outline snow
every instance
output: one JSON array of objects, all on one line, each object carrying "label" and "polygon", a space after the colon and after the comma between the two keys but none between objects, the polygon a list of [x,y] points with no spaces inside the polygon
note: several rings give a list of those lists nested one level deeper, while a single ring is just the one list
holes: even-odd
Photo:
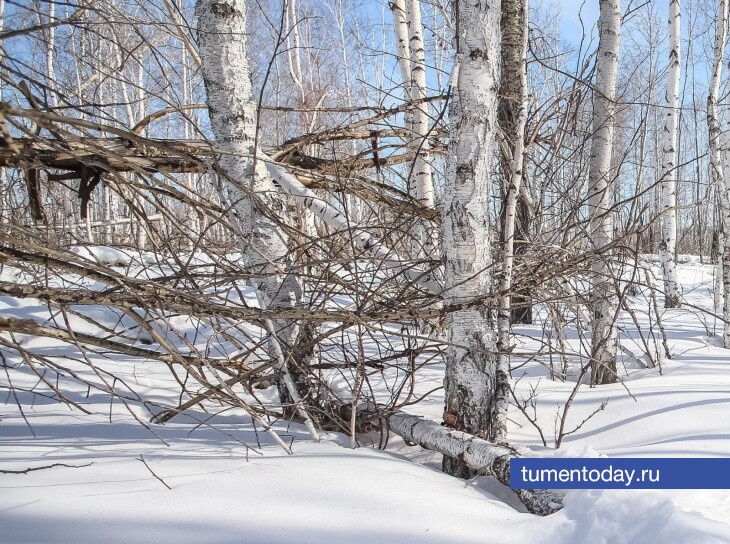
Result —
[{"label": "snow", "polygon": [[83,259],[98,263],[121,267],[125,267],[134,264],[145,264],[150,265],[159,264],[157,256],[153,253],[137,250],[100,246],[85,245],[71,247],[69,251]]},{"label": "snow", "polygon": [[[467,483],[438,472],[439,456],[391,437],[386,450],[378,450],[379,435],[361,436],[361,447],[351,450],[349,436],[325,432],[322,444],[311,443],[304,427],[279,421],[274,428],[295,453],[289,457],[241,410],[208,405],[209,413],[196,408],[164,425],[140,425],[162,406],[175,406],[179,400],[166,365],[122,356],[88,355],[97,367],[122,376],[127,384],[112,384],[128,397],[127,405],[104,394],[61,379],[72,400],[89,413],[58,402],[19,359],[3,349],[7,366],[0,371],[0,471],[65,464],[24,474],[0,473],[0,543],[286,543],[291,542],[416,543],[673,544],[730,542],[730,490],[593,490],[569,492],[561,512],[542,519],[519,510],[511,493],[484,476]],[[573,376],[564,382],[550,380],[541,360],[528,361],[519,369],[518,395],[528,395],[531,386],[537,386],[535,414],[548,442],[544,448],[535,429],[518,410],[511,407],[509,437],[515,445],[532,447],[538,454],[579,457],[609,456],[678,457],[726,456],[730,451],[730,394],[730,357],[727,350],[715,346],[713,335],[722,331],[711,312],[713,268],[689,257],[678,268],[688,306],[664,312],[663,319],[673,357],[658,368],[622,368],[624,383],[594,388],[582,385],[567,418],[567,430],[575,428],[607,399],[609,403],[554,449],[554,428],[562,406],[575,385]],[[49,307],[34,301],[0,298],[1,315],[48,320]],[[22,345],[66,365],[77,348],[45,339],[24,339]],[[95,249],[92,254],[96,260],[120,259],[133,275],[144,265],[163,267],[163,260],[132,257]],[[444,393],[436,391],[408,410],[440,421]],[[424,367],[417,384],[421,394],[440,385],[444,366],[437,361]],[[75,308],[106,326],[114,326],[119,317],[100,306]],[[534,348],[543,331],[540,325],[519,327],[521,350]],[[622,316],[622,341],[642,360],[641,345],[625,341],[636,332],[632,319]],[[632,302],[643,330],[650,327],[644,292]],[[180,335],[197,325],[183,315],[171,321]],[[576,351],[585,333],[573,329],[566,337]],[[94,334],[94,328],[75,317],[74,326]],[[264,401],[273,399],[273,389],[256,392]],[[2,279],[19,278],[11,268],[3,268]],[[103,387],[107,373],[88,377]],[[134,400],[133,391],[148,401],[146,405]],[[16,395],[8,391],[9,381],[16,387]]]},{"label": "snow", "polygon": [[[349,449],[342,438],[332,434],[321,444],[309,443],[299,427],[283,436],[296,441],[295,455],[289,458],[283,451],[267,443],[258,455],[223,435],[224,431],[247,443],[257,443],[249,425],[239,418],[219,416],[210,427],[187,434],[191,426],[179,423],[159,430],[169,445],[165,445],[119,410],[111,424],[102,416],[62,415],[54,406],[42,405],[33,409],[33,429],[39,438],[32,439],[22,421],[3,422],[3,468],[56,463],[83,465],[92,461],[94,465],[77,468],[58,467],[25,475],[3,475],[0,481],[0,541],[15,542],[303,542],[498,542],[497,534],[510,531],[517,521],[525,526],[524,543],[538,535],[540,520],[527,514],[517,513],[480,490],[431,469],[413,463],[400,456],[366,448]],[[140,453],[156,474],[173,489],[169,490],[139,461]],[[484,537],[493,533],[493,541]]]},{"label": "snow", "polygon": [[725,523],[710,520],[698,513],[682,511],[666,493],[643,491],[590,491],[570,493],[565,500],[565,509],[558,514],[565,517],[566,522],[552,537],[558,541],[568,544],[625,544],[654,542],[668,544],[685,544],[689,542],[714,543],[720,544],[730,542],[730,527]]}]

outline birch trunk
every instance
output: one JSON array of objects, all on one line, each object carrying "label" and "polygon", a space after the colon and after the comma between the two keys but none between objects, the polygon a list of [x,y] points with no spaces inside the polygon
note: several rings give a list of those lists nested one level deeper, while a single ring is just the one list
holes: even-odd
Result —
[{"label": "birch trunk", "polygon": [[[223,180],[219,186],[222,201],[230,207],[232,223],[236,226],[244,263],[252,269],[252,283],[262,308],[274,309],[292,307],[301,301],[302,293],[296,278],[288,272],[288,238],[275,222],[259,211],[264,208],[274,211],[281,211],[284,205],[263,162],[255,159],[257,144],[255,140],[257,115],[253,100],[245,34],[245,6],[243,0],[199,0],[196,7],[200,56],[203,61],[201,67],[206,89],[211,127],[221,154],[218,163]],[[284,375],[282,396],[290,396],[296,405],[296,410],[303,419],[310,423],[310,433],[317,440],[316,433],[311,426],[311,421],[301,405],[299,394],[288,370],[287,351],[294,345],[297,335],[297,328],[291,320],[280,320],[267,321],[267,329],[270,334],[269,349],[270,355]]]},{"label": "birch trunk", "polygon": [[528,0],[502,0],[501,28],[502,32],[500,115],[500,125],[512,152],[511,160],[503,160],[503,166],[506,177],[507,192],[504,204],[501,272],[499,282],[500,297],[498,315],[498,358],[496,375],[497,393],[494,418],[495,430],[493,438],[497,441],[504,441],[506,437],[506,416],[509,398],[509,384],[510,370],[509,366],[512,278],[514,262],[514,249],[518,202],[523,173],[525,142],[524,136],[527,119],[527,76],[526,72]]},{"label": "birch trunk", "polygon": [[593,103],[593,134],[589,170],[588,202],[590,210],[589,232],[593,248],[597,253],[592,266],[592,338],[591,361],[592,371],[591,384],[601,384],[613,383],[617,380],[616,369],[617,337],[616,317],[617,304],[608,252],[605,248],[611,243],[613,226],[610,188],[612,179],[612,150],[614,137],[616,84],[620,44],[620,0],[600,0],[599,30],[600,39],[598,48]]},{"label": "birch trunk", "polygon": [[[393,20],[398,65],[400,72],[404,90],[404,99],[407,103],[413,98],[410,96],[411,84],[411,57],[409,43],[409,39],[408,24],[406,16],[406,0],[394,0],[390,3],[390,7]],[[410,111],[405,113],[405,129],[411,130],[411,115]]]},{"label": "birch trunk", "polygon": [[[410,45],[409,23],[406,3],[411,0],[393,0],[390,4],[395,36],[395,41],[398,65],[403,87],[403,97],[405,102],[412,102],[413,96],[412,55]],[[411,253],[414,258],[423,257],[422,232],[421,225],[416,222],[411,230]],[[409,135],[404,141],[412,151],[413,143],[417,137],[414,128],[414,112],[410,108],[404,112],[404,127]],[[417,199],[414,174],[415,167],[412,167],[407,178],[407,187],[409,195]]]},{"label": "birch trunk", "polygon": [[660,259],[663,269],[665,298],[665,308],[676,308],[680,306],[681,287],[678,281],[676,260],[677,219],[677,146],[679,106],[680,62],[680,0],[669,0],[669,38],[670,48],[667,85],[665,99],[666,113],[663,137],[661,191],[662,223],[662,238],[660,244]]},{"label": "birch trunk", "polygon": [[[504,144],[500,158],[502,182],[505,189],[502,214],[502,237],[503,259],[508,258],[510,262],[505,265],[511,270],[515,254],[525,245],[519,241],[527,238],[527,226],[530,214],[524,197],[519,194],[522,178],[524,143],[524,135],[527,111],[526,55],[528,32],[528,13],[527,0],[503,0],[501,19],[502,40],[500,97],[498,115],[499,126],[504,139]],[[510,322],[515,323],[532,323],[531,296],[511,295],[508,302],[510,307]],[[516,300],[521,306],[513,310],[512,305]],[[515,171],[520,173],[519,179],[514,180]],[[507,247],[508,242],[510,247],[508,252]]]},{"label": "birch trunk", "polygon": [[[46,43],[46,49],[45,53],[46,59],[46,82],[49,90],[48,97],[48,105],[53,109],[57,104],[55,89],[55,26],[51,25],[55,22],[55,3],[49,1],[47,17],[49,26],[43,32]],[[39,23],[44,23],[38,13]]]},{"label": "birch trunk", "polygon": [[709,134],[710,173],[712,182],[715,186],[718,194],[718,201],[720,209],[721,233],[720,263],[722,268],[723,310],[723,344],[725,348],[730,347],[730,185],[725,179],[720,144],[721,130],[718,109],[718,97],[722,74],[724,51],[727,39],[728,27],[728,8],[730,4],[729,0],[720,0],[718,4],[714,50],[714,57],[707,103],[707,119]]},{"label": "birch trunk", "polygon": [[[411,146],[416,157],[409,176],[409,193],[427,208],[434,208],[434,190],[431,164],[430,145],[427,137],[429,129],[428,104],[424,102],[418,105],[413,114],[412,137]],[[407,0],[406,12],[408,21],[410,61],[410,100],[424,99],[427,95],[425,53],[420,0]],[[417,226],[413,256],[418,257],[436,258],[435,252],[437,248],[434,226],[422,219]]]},{"label": "birch trunk", "polygon": [[[483,297],[489,291],[491,258],[490,249],[489,201],[496,122],[500,35],[500,0],[490,0],[477,3],[469,0],[455,0],[453,4],[458,31],[457,40],[455,86],[451,100],[449,160],[442,212],[445,287],[444,298],[445,305],[461,303]],[[467,432],[481,438],[492,438],[503,423],[493,421],[496,392],[496,342],[491,309],[487,303],[448,314],[446,323],[447,341],[444,420],[457,430]],[[450,474],[466,477],[475,473],[462,459],[446,455],[444,459],[444,470]]]},{"label": "birch trunk", "polygon": [[262,161],[253,161],[256,150],[255,133],[256,113],[254,104],[244,35],[245,17],[242,0],[199,0],[197,5],[199,45],[211,125],[221,155],[218,162],[225,179],[222,189],[223,195],[231,207],[243,246],[243,260],[256,271],[256,287],[264,292],[267,305],[278,297],[277,292],[283,280],[279,264],[286,262],[287,238],[273,222],[258,211],[253,199],[259,199],[275,210],[281,207],[274,184]]},{"label": "birch trunk", "polygon": [[[348,42],[345,35],[346,29],[346,9],[344,5],[344,0],[338,0],[337,6],[336,17],[339,38],[342,56],[343,76],[345,88],[346,103],[347,107],[353,107],[353,91],[350,74],[350,60],[348,52]],[[356,223],[364,219],[366,207],[362,200],[355,195],[348,195],[350,216]],[[353,140],[350,144],[350,150],[354,156],[357,152],[357,144]],[[391,10],[394,8],[391,4]],[[407,78],[402,81],[407,81]]]}]

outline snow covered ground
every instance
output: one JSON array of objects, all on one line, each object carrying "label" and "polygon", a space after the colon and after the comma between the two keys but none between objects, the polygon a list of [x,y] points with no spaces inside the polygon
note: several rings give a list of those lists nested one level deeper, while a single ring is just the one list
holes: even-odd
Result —
[{"label": "snow covered ground", "polygon": [[[20,543],[316,543],[590,543],[730,543],[730,490],[574,491],[567,495],[563,511],[544,519],[514,509],[514,499],[485,476],[466,483],[438,472],[439,456],[391,439],[385,452],[376,448],[378,436],[362,437],[363,447],[351,450],[349,437],[330,432],[319,445],[311,442],[304,428],[282,422],[275,428],[295,452],[290,457],[240,410],[228,409],[212,414],[194,410],[163,425],[139,425],[149,420],[149,411],[131,399],[128,404],[77,386],[70,396],[88,413],[56,402],[18,359],[8,357],[0,373],[0,471],[47,467],[24,474],[0,473],[0,543]],[[553,450],[556,420],[575,383],[550,380],[540,361],[530,361],[515,372],[518,396],[537,386],[535,413],[548,445],[544,447],[534,426],[515,408],[510,414],[510,441],[552,456],[666,456],[697,457],[730,455],[730,351],[716,347],[712,335],[721,327],[708,313],[712,305],[712,268],[687,258],[680,271],[688,308],[666,311],[663,318],[673,359],[663,361],[661,370],[629,362],[623,384],[580,389],[567,418],[566,430],[575,428],[607,400],[606,407],[565,438],[560,450]],[[166,365],[115,356],[114,361],[97,361],[129,381],[137,391],[163,405],[175,405],[177,400]],[[0,316],[39,317],[48,307],[2,296]],[[62,357],[75,348],[51,340],[27,339],[23,346],[51,357]],[[440,420],[443,396],[439,390],[409,411]],[[423,369],[418,384],[425,391],[440,383],[443,369],[436,365]],[[627,339],[635,334],[635,323],[626,315],[622,320],[624,341],[642,362],[641,348]],[[540,325],[520,327],[525,351],[543,334]],[[649,313],[638,313],[641,328],[649,328]],[[124,253],[105,257],[124,262]],[[577,346],[580,340],[577,331],[569,340]],[[9,379],[16,387],[16,395],[8,391]],[[642,298],[631,301],[641,311]]]}]

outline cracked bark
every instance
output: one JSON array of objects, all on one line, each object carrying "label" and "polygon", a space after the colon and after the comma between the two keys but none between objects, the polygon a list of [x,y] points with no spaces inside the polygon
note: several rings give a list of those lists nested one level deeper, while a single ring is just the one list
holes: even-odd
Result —
[{"label": "cracked bark", "polygon": [[[492,264],[490,251],[489,200],[496,121],[498,76],[499,72],[500,4],[498,0],[476,3],[465,0],[457,0],[454,5],[458,31],[456,62],[459,68],[451,103],[449,160],[442,213],[445,288],[444,303],[450,305],[485,296],[490,288],[491,279],[489,271]],[[492,307],[482,303],[447,315],[447,343],[445,389],[445,417],[452,418],[455,428],[481,438],[491,438],[500,423],[495,421],[493,407],[496,397],[496,339]],[[444,458],[444,470],[453,475],[469,477],[475,472],[463,459],[447,453]]]}]

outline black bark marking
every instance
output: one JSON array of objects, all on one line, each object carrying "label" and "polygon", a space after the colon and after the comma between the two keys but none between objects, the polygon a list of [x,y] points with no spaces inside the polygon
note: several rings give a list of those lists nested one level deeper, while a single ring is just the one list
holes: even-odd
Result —
[{"label": "black bark marking", "polygon": [[241,16],[241,12],[232,5],[224,2],[212,2],[210,6],[211,12],[218,17],[225,18],[232,18]]}]

